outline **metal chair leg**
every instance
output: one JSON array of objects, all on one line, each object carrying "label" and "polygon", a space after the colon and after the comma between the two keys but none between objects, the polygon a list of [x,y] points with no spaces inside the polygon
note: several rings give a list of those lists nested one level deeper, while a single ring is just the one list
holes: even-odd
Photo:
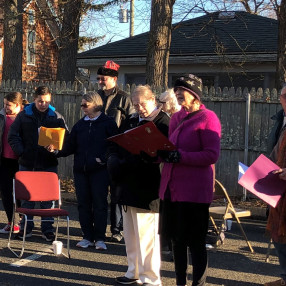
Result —
[{"label": "metal chair leg", "polygon": [[57,240],[58,235],[59,221],[59,217],[57,217],[56,228],[55,240]]},{"label": "metal chair leg", "polygon": [[68,216],[66,217],[67,221],[67,246],[68,256],[69,260],[71,258],[70,251],[70,241],[69,226],[69,218]]},{"label": "metal chair leg", "polygon": [[238,217],[235,215],[236,220],[244,237],[247,244],[252,254],[253,252],[254,254],[254,251],[244,231],[240,221]]},{"label": "metal chair leg", "polygon": [[267,251],[266,255],[265,262],[269,262],[270,251],[271,249],[271,244],[274,242],[272,241],[274,240],[270,239],[268,244]]},{"label": "metal chair leg", "polygon": [[69,227],[69,218],[67,215],[66,219],[67,223],[67,253],[66,255],[63,251],[62,253],[64,256],[70,259],[71,258],[70,251],[70,242]]},{"label": "metal chair leg", "polygon": [[214,228],[215,232],[217,236],[216,245],[217,246],[219,245],[218,241],[222,242],[221,243],[222,245],[224,241],[223,240],[221,234],[223,231],[224,227],[224,223],[222,221],[222,224],[218,227],[215,222],[212,216],[210,216],[210,219]]},{"label": "metal chair leg", "polygon": [[16,257],[21,258],[23,255],[25,247],[26,230],[27,228],[27,217],[25,214],[21,214],[23,215],[25,220],[24,227],[23,237],[22,241],[22,245],[20,254],[18,254],[12,249],[11,244],[11,237],[14,224],[14,213],[13,215],[13,219],[11,223],[11,227],[8,240],[8,247],[11,251]]}]

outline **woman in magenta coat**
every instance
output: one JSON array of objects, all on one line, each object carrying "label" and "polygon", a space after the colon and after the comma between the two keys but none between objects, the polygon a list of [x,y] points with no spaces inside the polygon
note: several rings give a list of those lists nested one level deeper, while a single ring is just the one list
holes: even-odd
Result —
[{"label": "woman in magenta coat", "polygon": [[174,114],[171,119],[169,127],[169,140],[177,147],[177,151],[159,151],[160,157],[165,161],[162,173],[159,194],[162,201],[160,215],[160,233],[169,237],[172,241],[177,285],[187,285],[187,247],[189,247],[192,258],[193,272],[193,285],[205,285],[207,266],[207,254],[205,246],[205,241],[208,227],[209,213],[209,206],[213,198],[214,176],[213,165],[218,159],[220,151],[220,145],[221,127],[220,122],[215,113],[205,108],[200,99],[202,95],[202,83],[201,79],[191,74],[186,77],[182,77],[176,80],[174,89],[178,102],[182,107],[180,111]]}]

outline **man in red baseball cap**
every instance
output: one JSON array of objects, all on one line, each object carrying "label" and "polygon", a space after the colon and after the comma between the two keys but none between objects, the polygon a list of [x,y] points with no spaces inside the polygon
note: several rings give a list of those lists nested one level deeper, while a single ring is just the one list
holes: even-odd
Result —
[{"label": "man in red baseball cap", "polygon": [[98,92],[102,98],[104,104],[103,108],[106,114],[114,118],[119,128],[123,119],[128,115],[135,112],[132,106],[132,104],[128,94],[122,90],[120,90],[117,84],[119,65],[109,59],[103,66],[98,69],[97,75],[97,79],[100,88]]}]

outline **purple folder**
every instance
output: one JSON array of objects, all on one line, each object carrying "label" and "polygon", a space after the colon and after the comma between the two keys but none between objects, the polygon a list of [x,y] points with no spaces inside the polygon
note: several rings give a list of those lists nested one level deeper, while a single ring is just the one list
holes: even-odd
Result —
[{"label": "purple folder", "polygon": [[279,178],[279,174],[273,174],[272,171],[276,170],[281,168],[278,166],[265,156],[261,154],[255,161],[247,170],[243,176],[239,179],[238,183],[255,195],[264,201],[268,204],[275,208],[281,196],[286,190],[286,181]]}]

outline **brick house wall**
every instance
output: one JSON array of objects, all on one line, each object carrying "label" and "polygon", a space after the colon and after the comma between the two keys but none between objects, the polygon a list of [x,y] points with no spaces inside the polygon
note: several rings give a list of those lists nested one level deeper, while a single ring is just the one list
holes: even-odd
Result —
[{"label": "brick house wall", "polygon": [[[37,81],[41,80],[48,81],[52,81],[56,80],[57,63],[58,47],[54,37],[53,37],[51,29],[48,24],[43,15],[36,2],[38,1],[32,0],[24,7],[23,22],[23,45],[22,68],[22,81]],[[0,0],[0,52],[2,48],[2,58],[4,54],[3,24],[3,8],[4,0]],[[35,37],[35,45],[32,45],[35,49],[28,48],[28,38],[32,32]],[[29,55],[28,57],[29,50],[35,61],[28,62]],[[2,61],[0,61],[0,81],[2,78]],[[48,0],[56,9],[56,4],[51,0]],[[34,13],[31,19],[30,12]],[[33,17],[34,21],[30,21]]]},{"label": "brick house wall", "polygon": [[3,38],[4,18],[4,13],[3,8],[4,0],[0,0],[0,80],[2,80],[2,71],[3,57],[3,53],[4,47],[3,48],[4,41],[3,43]]}]

